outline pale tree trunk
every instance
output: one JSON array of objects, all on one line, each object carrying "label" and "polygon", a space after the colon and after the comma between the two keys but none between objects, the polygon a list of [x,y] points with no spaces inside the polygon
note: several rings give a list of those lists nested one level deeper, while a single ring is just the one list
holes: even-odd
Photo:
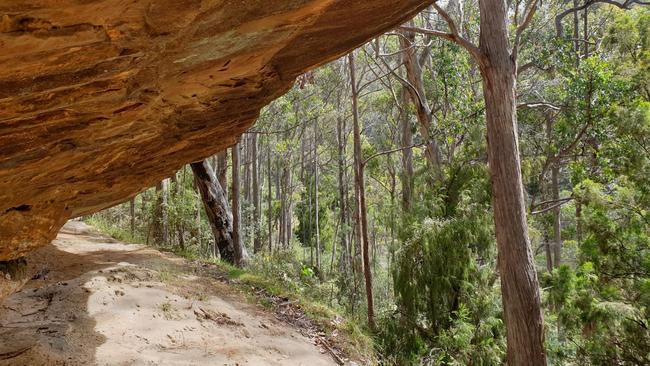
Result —
[{"label": "pale tree trunk", "polygon": [[[553,120],[550,116],[546,116],[546,126],[547,148],[547,161],[551,161],[553,159],[554,155],[552,147],[553,143]],[[553,246],[554,241],[550,240],[546,234],[545,237],[545,251],[547,267],[548,272],[551,272],[554,267],[553,262]],[[554,222],[555,225],[555,219]]]},{"label": "pale tree trunk", "polygon": [[222,188],[224,196],[227,197],[228,195],[227,166],[228,168],[228,153],[227,149],[222,150],[224,151],[219,152],[216,156],[216,172],[217,178]]},{"label": "pale tree trunk", "polygon": [[[575,61],[576,69],[579,65],[580,61],[580,53],[579,30],[579,12],[574,10],[573,15],[573,44],[575,56]],[[579,6],[579,0],[573,0],[573,7],[575,8]]]},{"label": "pale tree trunk", "polygon": [[584,39],[583,45],[584,49],[583,56],[585,59],[589,57],[590,50],[589,49],[589,40],[588,23],[588,19],[589,7],[588,7],[584,9],[583,14],[583,41]]},{"label": "pale tree trunk", "polygon": [[287,185],[289,170],[284,161],[282,164],[282,171],[280,183],[281,184],[280,199],[280,211],[279,234],[278,247],[286,247],[286,231],[287,223],[286,225],[287,215],[287,206],[288,202],[287,195]]},{"label": "pale tree trunk", "polygon": [[240,222],[241,224],[240,195],[240,145],[238,143],[232,147],[232,199],[233,233],[234,261],[236,265],[240,267],[244,266],[247,260],[247,252],[241,239]]},{"label": "pale tree trunk", "polygon": [[499,257],[498,264],[501,279],[502,297],[508,342],[507,363],[511,366],[529,366],[546,365],[544,345],[544,323],[540,305],[539,286],[529,239],[519,154],[516,112],[516,80],[517,66],[510,53],[508,35],[508,15],[505,0],[480,0],[480,48],[483,59],[480,60],[486,109],[488,148],[488,158],[492,187],[492,203]]},{"label": "pale tree trunk", "polygon": [[286,199],[287,201],[285,215],[285,234],[286,238],[285,242],[286,244],[286,248],[289,248],[291,244],[292,232],[293,204],[292,191],[291,187],[292,187],[293,178],[292,169],[291,170],[292,163],[291,156],[289,156],[287,171],[286,183],[285,187],[286,191]]},{"label": "pale tree trunk", "polygon": [[402,109],[400,112],[400,128],[401,142],[402,168],[401,180],[402,190],[402,208],[403,212],[408,212],[411,210],[413,190],[413,177],[414,173],[413,166],[413,154],[411,146],[413,145],[413,138],[409,116],[407,110],[407,93],[404,86],[401,93],[402,98]]},{"label": "pale tree trunk", "polygon": [[337,120],[337,131],[338,153],[338,177],[339,199],[339,204],[341,227],[341,239],[342,243],[341,250],[342,254],[340,260],[344,271],[347,271],[350,267],[348,231],[349,226],[348,221],[346,186],[347,182],[345,178],[346,163],[345,154],[345,147],[346,143],[345,138],[345,120],[340,115]]},{"label": "pale tree trunk", "polygon": [[[214,238],[213,254],[216,256],[218,252],[222,260],[234,264],[235,262],[235,253],[233,241],[233,217],[224,191],[214,172],[206,160],[190,164],[194,177],[194,181],[203,203],[207,218],[210,224]],[[197,214],[197,220],[200,220],[200,214]]]},{"label": "pale tree trunk", "polygon": [[169,233],[168,210],[169,180],[170,179],[163,179],[156,187],[156,193],[157,197],[156,204],[157,204],[156,211],[156,216],[154,224],[154,237],[157,245],[165,245],[169,244]]},{"label": "pale tree trunk", "polygon": [[[554,254],[554,267],[558,268],[561,263],[562,242],[561,229],[561,206],[557,205],[553,210],[553,222],[554,238],[553,242]],[[557,202],[560,199],[559,194],[559,171],[558,162],[555,162],[551,170],[552,199]]]},{"label": "pale tree trunk", "polygon": [[251,139],[252,149],[252,190],[254,211],[253,214],[253,244],[254,252],[257,253],[261,252],[262,248],[262,244],[260,236],[260,215],[261,208],[260,199],[259,168],[258,145],[258,141],[257,134],[253,134]]},{"label": "pale tree trunk", "polygon": [[252,136],[255,134],[245,134],[244,140],[244,146],[243,150],[244,154],[244,192],[245,190],[244,199],[247,203],[252,203],[252,157],[251,150]]},{"label": "pale tree trunk", "polygon": [[315,218],[315,230],[316,252],[316,266],[318,273],[318,275],[322,280],[321,255],[320,234],[319,221],[319,173],[318,150],[318,127],[316,122],[314,125],[314,157],[313,161],[314,167],[314,196]]},{"label": "pale tree trunk", "polygon": [[273,222],[272,215],[273,211],[272,204],[272,180],[271,157],[271,144],[270,137],[267,137],[268,141],[267,162],[267,177],[268,183],[267,206],[267,214],[268,236],[268,245],[269,253],[272,253],[272,234]]},{"label": "pale tree trunk", "polygon": [[[314,177],[309,177],[307,182],[308,202],[308,211],[307,227],[310,228],[309,233],[311,233],[311,229],[313,226],[312,216],[313,208],[313,191],[312,178]],[[309,240],[310,254],[310,265],[313,269],[314,265],[314,246],[310,236]],[[312,168],[313,166],[313,160],[312,156],[313,150],[309,148],[309,157],[312,162]],[[307,233],[307,231],[304,232]]]},{"label": "pale tree trunk", "polygon": [[[202,201],[201,195],[195,182],[194,187],[198,195],[197,200],[197,204],[195,208],[195,220],[196,230],[194,234],[197,240],[199,248],[202,246],[202,242],[201,219],[201,213],[200,215],[201,210],[200,208]],[[219,255],[217,247],[215,243],[210,249],[212,257],[217,258]]]},{"label": "pale tree trunk", "polygon": [[135,233],[135,197],[132,197],[130,201],[130,205],[129,209],[130,213],[130,224],[131,236],[134,237]]},{"label": "pale tree trunk", "polygon": [[417,48],[413,47],[415,36],[413,32],[404,31],[399,38],[402,51],[402,57],[406,72],[408,84],[403,83],[403,88],[405,88],[412,102],[416,109],[420,133],[425,143],[425,156],[429,165],[434,171],[437,180],[442,178],[441,161],[440,153],[438,144],[436,140],[432,135],[433,121],[432,111],[428,104],[425,90],[421,60],[419,60],[416,52]]},{"label": "pale tree trunk", "polygon": [[356,198],[359,215],[357,225],[360,236],[363,261],[363,270],[365,281],[367,304],[367,311],[368,327],[375,330],[373,293],[372,284],[372,276],[370,263],[367,216],[367,212],[365,198],[365,190],[364,173],[361,149],[361,131],[358,110],[358,96],[354,65],[354,55],[352,51],[348,56],[349,60],[350,77],[352,93],[352,101],[353,123],[355,172]]}]

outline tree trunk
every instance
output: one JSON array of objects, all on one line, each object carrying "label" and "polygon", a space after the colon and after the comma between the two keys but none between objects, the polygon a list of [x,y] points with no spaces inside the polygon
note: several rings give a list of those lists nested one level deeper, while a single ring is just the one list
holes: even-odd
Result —
[{"label": "tree trunk", "polygon": [[272,232],[273,222],[272,191],[272,180],[271,157],[271,144],[270,137],[267,137],[268,141],[267,162],[267,176],[268,184],[267,207],[268,241],[268,245],[269,253],[272,253]]},{"label": "tree trunk", "polygon": [[412,148],[408,147],[413,145],[413,136],[411,128],[410,119],[407,110],[408,95],[405,87],[403,87],[401,92],[402,100],[402,109],[400,112],[400,124],[402,156],[402,172],[401,176],[402,194],[402,208],[403,212],[407,212],[411,211],[413,190],[413,177],[414,173],[413,168],[413,155]]},{"label": "tree trunk", "polygon": [[241,239],[240,228],[241,219],[240,202],[240,145],[237,144],[232,147],[232,197],[233,233],[232,237],[234,252],[234,262],[237,266],[241,267],[245,265],[247,258],[247,254],[243,243]]},{"label": "tree trunk", "polygon": [[[554,157],[553,148],[552,150],[553,142],[553,119],[550,115],[545,115],[546,119],[546,124],[547,150],[547,155],[546,157],[547,161],[551,161]],[[555,241],[548,238],[548,235],[544,235],[545,243],[545,251],[547,267],[548,272],[551,272],[554,267],[553,262],[553,249]],[[551,187],[551,191],[553,190]]]},{"label": "tree trunk", "polygon": [[154,237],[157,245],[165,245],[169,244],[169,232],[168,209],[169,179],[163,179],[156,187],[156,193],[157,197],[156,204],[157,204],[156,211],[156,216],[154,222]]},{"label": "tree trunk", "polygon": [[228,194],[227,167],[228,167],[228,153],[227,149],[225,149],[218,153],[216,157],[217,168],[216,171],[218,181],[223,191],[223,195],[227,200]]},{"label": "tree trunk", "polygon": [[235,253],[233,241],[233,217],[223,189],[221,185],[207,161],[202,161],[190,164],[194,177],[194,181],[202,199],[207,218],[211,227],[215,242],[213,250],[215,257],[218,249],[221,259],[232,264],[235,264]]},{"label": "tree trunk", "polygon": [[373,293],[372,286],[372,277],[369,253],[367,214],[365,198],[364,165],[362,160],[361,145],[361,132],[358,111],[358,96],[354,65],[354,55],[352,51],[348,56],[349,60],[350,77],[352,93],[353,128],[354,138],[354,151],[355,171],[356,199],[359,213],[357,226],[360,233],[361,245],[363,261],[363,270],[365,281],[367,304],[367,315],[369,328],[375,330]]},{"label": "tree trunk", "polygon": [[340,115],[337,120],[337,131],[338,153],[338,178],[339,200],[339,204],[341,228],[341,239],[342,243],[341,250],[342,254],[340,260],[344,271],[347,271],[350,267],[348,232],[349,228],[348,220],[346,187],[347,181],[345,178],[346,163],[345,154],[346,141],[345,140],[345,120]]},{"label": "tree trunk", "polygon": [[[561,206],[557,205],[553,210],[553,223],[554,237],[553,244],[554,260],[553,260],[555,269],[559,267],[561,263],[562,242],[561,231]],[[553,166],[551,172],[552,182],[552,199],[557,202],[559,199],[559,169],[557,161]]]},{"label": "tree trunk", "polygon": [[433,127],[432,112],[427,101],[421,64],[416,53],[417,48],[412,46],[415,41],[415,34],[412,32],[403,32],[403,36],[399,37],[401,47],[403,51],[402,56],[407,76],[408,84],[403,85],[416,109],[420,132],[422,138],[426,144],[425,151],[425,156],[429,165],[434,171],[437,180],[442,178],[441,160],[439,146],[435,138],[430,134]]},{"label": "tree trunk", "polygon": [[293,163],[292,164],[291,156],[289,156],[287,163],[288,164],[286,182],[285,186],[286,192],[286,199],[287,201],[285,215],[286,213],[285,222],[285,234],[286,238],[285,242],[286,244],[286,248],[289,248],[291,244],[292,232],[293,205],[292,190],[292,186],[293,176],[291,167]]},{"label": "tree trunk", "polygon": [[321,261],[321,245],[320,241],[319,214],[319,173],[318,150],[318,131],[317,122],[314,125],[314,157],[313,161],[314,167],[314,196],[315,218],[315,231],[316,253],[316,266],[318,273],[319,278],[323,278],[322,274]]},{"label": "tree trunk", "polygon": [[252,157],[251,150],[252,136],[256,134],[245,134],[243,139],[244,143],[243,151],[244,161],[244,200],[249,203],[253,202],[252,201]]},{"label": "tree trunk", "polygon": [[[579,65],[580,61],[580,53],[579,30],[579,12],[574,10],[573,15],[573,44],[575,56],[575,61],[576,69]],[[573,0],[573,7],[575,8],[579,6],[579,0]]]},{"label": "tree trunk", "polygon": [[544,324],[540,304],[539,286],[529,239],[519,154],[516,113],[516,81],[517,65],[510,55],[508,36],[508,14],[504,0],[480,0],[480,48],[484,57],[480,61],[483,80],[483,89],[486,107],[488,155],[492,187],[492,203],[499,257],[498,266],[501,278],[502,298],[508,343],[507,362],[510,366],[529,366],[546,365],[544,345]]},{"label": "tree trunk", "polygon": [[260,199],[259,168],[258,145],[258,139],[257,134],[253,134],[251,139],[252,149],[252,190],[254,211],[253,214],[253,243],[254,253],[259,253],[262,249],[262,244],[260,236],[260,215],[261,208]]},{"label": "tree trunk", "polygon": [[287,187],[286,179],[288,172],[288,168],[285,166],[286,162],[283,162],[282,165],[281,178],[279,182],[280,192],[279,198],[280,202],[280,209],[279,228],[278,247],[285,247],[286,227],[286,217],[287,219],[286,210],[287,200],[286,193]]},{"label": "tree trunk", "polygon": [[130,201],[130,205],[129,209],[130,213],[130,225],[131,237],[133,238],[135,235],[135,197],[132,197]]}]

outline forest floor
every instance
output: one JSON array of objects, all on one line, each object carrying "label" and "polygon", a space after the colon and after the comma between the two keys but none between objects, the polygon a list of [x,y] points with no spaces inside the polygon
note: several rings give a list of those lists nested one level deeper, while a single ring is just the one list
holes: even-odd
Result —
[{"label": "forest floor", "polygon": [[248,301],[242,293],[205,265],[194,262],[141,245],[126,244],[101,234],[82,222],[72,221],[63,228],[54,243],[31,254],[27,260],[35,274],[23,290],[6,299],[0,307],[0,365],[306,365],[313,366],[342,364],[338,351],[331,348],[318,330],[298,312],[288,310],[282,299],[270,302],[276,305],[266,308]]}]

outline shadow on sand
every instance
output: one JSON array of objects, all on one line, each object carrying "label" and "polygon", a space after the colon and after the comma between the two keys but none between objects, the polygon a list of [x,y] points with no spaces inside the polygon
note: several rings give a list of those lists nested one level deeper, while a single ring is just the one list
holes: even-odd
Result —
[{"label": "shadow on sand", "polygon": [[66,234],[76,235],[88,242],[101,242],[107,245],[117,242],[109,238],[98,238],[96,233],[80,233],[71,228],[65,227],[57,239],[57,245],[78,250],[76,254],[51,244],[28,255],[28,272],[34,276],[21,291],[7,298],[0,306],[0,365],[91,365],[96,363],[95,350],[106,341],[106,337],[96,331],[96,321],[89,314],[89,299],[92,293],[86,284],[100,277],[110,280],[111,275],[107,268],[114,267],[122,262],[141,263],[161,260],[144,248],[131,246],[130,250],[87,250],[73,247],[78,243],[67,241]]}]

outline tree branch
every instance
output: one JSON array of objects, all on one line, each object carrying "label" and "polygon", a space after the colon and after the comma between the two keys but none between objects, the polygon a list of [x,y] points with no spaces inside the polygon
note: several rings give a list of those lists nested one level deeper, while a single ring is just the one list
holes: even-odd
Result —
[{"label": "tree branch", "polygon": [[572,200],[573,200],[573,197],[569,197],[567,198],[561,199],[556,201],[557,203],[540,210],[531,212],[531,215],[535,215],[550,211],[551,210],[563,205],[567,203]]},{"label": "tree branch", "polygon": [[526,103],[521,103],[517,105],[517,108],[546,108],[551,109],[556,111],[560,111],[562,107],[546,102],[530,102]]},{"label": "tree branch", "polygon": [[538,7],[537,4],[539,0],[531,0],[527,8],[525,15],[524,22],[517,27],[516,32],[512,53],[513,60],[517,60],[518,51],[520,43],[521,36],[528,26],[530,25]]},{"label": "tree branch", "polygon": [[650,2],[646,1],[634,0],[625,0],[622,2],[618,2],[614,0],[586,0],[582,5],[568,9],[556,15],[555,20],[555,24],[557,37],[563,37],[563,29],[562,22],[563,18],[570,14],[578,11],[583,10],[595,4],[599,3],[603,3],[615,6],[622,9],[630,9],[632,5],[636,4],[641,5],[650,5]]},{"label": "tree branch", "polygon": [[365,159],[361,164],[365,166],[371,159],[381,156],[404,150],[416,147],[424,146],[426,144],[424,143],[417,143],[419,144],[414,144],[409,146],[397,148],[389,150],[379,152],[372,155]]},{"label": "tree branch", "polygon": [[458,35],[454,35],[453,33],[448,33],[440,31],[421,28],[419,27],[411,27],[403,26],[399,28],[402,30],[413,32],[426,35],[430,35],[445,39],[453,42],[458,44],[463,47],[478,61],[482,61],[484,56],[483,55],[479,48],[464,38]]}]

